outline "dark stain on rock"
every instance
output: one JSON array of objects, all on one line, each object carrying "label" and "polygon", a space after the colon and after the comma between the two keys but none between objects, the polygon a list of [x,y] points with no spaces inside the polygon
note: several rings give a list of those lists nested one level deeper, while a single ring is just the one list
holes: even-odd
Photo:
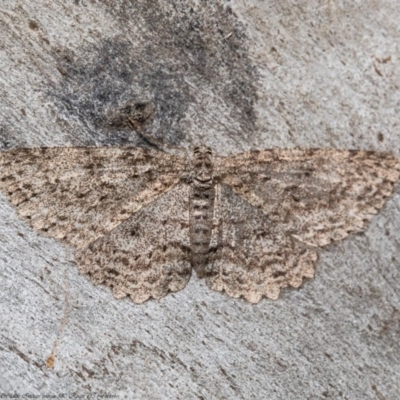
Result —
[{"label": "dark stain on rock", "polygon": [[153,102],[133,102],[129,101],[117,109],[111,110],[109,117],[109,123],[111,127],[123,128],[130,129],[134,129],[138,127],[145,129],[145,127],[151,125],[153,121],[155,108]]},{"label": "dark stain on rock", "polygon": [[[135,130],[127,131],[126,126],[110,123],[110,110],[119,110],[126,104],[154,104],[154,123],[146,129],[149,134],[162,141],[177,144],[185,140],[188,128],[185,119],[189,113],[194,128],[205,130],[209,126],[222,131],[243,135],[243,139],[254,131],[256,118],[253,106],[256,100],[257,73],[249,58],[244,30],[229,7],[213,2],[202,2],[194,8],[194,4],[177,1],[165,2],[132,0],[121,2],[104,1],[103,5],[115,23],[115,36],[111,38],[102,38],[97,43],[82,49],[81,56],[75,55],[65,48],[56,53],[61,82],[53,91],[53,98],[64,114],[77,118],[86,126],[85,139],[89,144],[123,144],[141,136],[134,134]],[[217,110],[215,114],[222,116],[224,122],[206,116],[210,110]]]}]

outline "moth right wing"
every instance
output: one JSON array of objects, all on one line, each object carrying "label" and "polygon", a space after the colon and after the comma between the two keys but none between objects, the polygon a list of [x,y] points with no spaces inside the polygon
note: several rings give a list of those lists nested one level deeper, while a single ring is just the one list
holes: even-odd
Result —
[{"label": "moth right wing", "polygon": [[33,228],[42,232],[46,235],[66,242],[75,247],[80,248],[106,234],[147,204],[176,185],[184,167],[184,159],[162,152],[140,148],[110,148],[40,148],[14,149],[0,153],[0,188],[17,211]]},{"label": "moth right wing", "polygon": [[158,299],[169,293],[182,289],[191,277],[189,226],[189,198],[188,185],[181,183],[133,215],[113,230],[84,248],[78,250],[75,255],[76,261],[80,272],[89,275],[94,284],[104,284],[109,287],[116,298],[128,296],[136,303],[141,303],[150,298]]},{"label": "moth right wing", "polygon": [[277,299],[281,289],[288,286],[299,287],[304,279],[314,277],[314,264],[317,259],[317,255],[315,251],[284,232],[279,225],[268,219],[262,211],[254,207],[235,193],[230,187],[223,185],[217,185],[215,205],[215,219],[216,225],[213,231],[211,248],[207,269],[210,273],[206,280],[207,285],[212,289],[218,291],[224,291],[231,297],[242,297],[253,304],[259,302],[263,296],[273,299]]},{"label": "moth right wing", "polygon": [[360,231],[384,203],[386,198],[392,193],[394,184],[400,178],[400,160],[389,153],[347,150],[325,149],[272,149],[239,154],[219,160],[219,171],[222,183],[229,185],[235,193],[263,212],[269,220],[280,226],[283,231],[311,246],[325,246],[331,242],[341,240],[353,232]]}]

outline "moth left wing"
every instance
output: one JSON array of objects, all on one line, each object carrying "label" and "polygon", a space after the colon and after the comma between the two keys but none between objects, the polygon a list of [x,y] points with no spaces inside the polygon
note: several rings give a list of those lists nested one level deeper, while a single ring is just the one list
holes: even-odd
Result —
[{"label": "moth left wing", "polygon": [[136,303],[141,303],[150,298],[158,299],[169,293],[182,289],[191,277],[189,226],[189,194],[187,185],[181,183],[130,217],[110,232],[76,252],[75,256],[79,271],[89,276],[94,284],[104,284],[109,287],[116,298],[120,298],[128,296]]},{"label": "moth left wing", "polygon": [[212,290],[224,291],[231,297],[243,297],[250,302],[255,303],[259,302],[263,296],[273,299],[277,299],[281,289],[288,286],[297,287],[301,285],[303,278],[311,278],[314,274],[314,264],[317,259],[317,255],[315,251],[284,232],[279,225],[268,219],[264,213],[247,202],[226,185],[217,185],[215,205],[215,217],[216,225],[213,231],[212,244],[207,269],[211,273],[206,279],[207,284]]},{"label": "moth left wing", "polygon": [[46,235],[64,241],[77,248],[83,247],[112,230],[134,213],[176,185],[184,167],[184,159],[162,152],[140,148],[92,148],[42,148],[14,149],[0,153],[0,188],[17,211],[33,228],[42,232]]},{"label": "moth left wing", "polygon": [[387,197],[392,193],[394,183],[400,178],[400,161],[389,153],[327,149],[275,149],[271,150],[254,151],[220,159],[218,167],[221,182],[231,187],[233,191],[253,206],[261,210],[270,221],[278,225],[283,232],[294,237],[311,246],[325,246],[331,242],[343,239],[350,233],[360,231],[363,227],[383,205]]}]

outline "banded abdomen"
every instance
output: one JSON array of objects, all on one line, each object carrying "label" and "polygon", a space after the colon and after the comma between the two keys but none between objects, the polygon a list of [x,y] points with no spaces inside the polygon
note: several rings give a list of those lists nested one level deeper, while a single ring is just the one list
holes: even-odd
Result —
[{"label": "banded abdomen", "polygon": [[206,267],[210,245],[213,220],[215,189],[213,184],[208,188],[200,188],[193,185],[190,192],[190,237],[192,257],[192,266],[196,271],[198,277],[202,277],[206,275],[205,267]]}]

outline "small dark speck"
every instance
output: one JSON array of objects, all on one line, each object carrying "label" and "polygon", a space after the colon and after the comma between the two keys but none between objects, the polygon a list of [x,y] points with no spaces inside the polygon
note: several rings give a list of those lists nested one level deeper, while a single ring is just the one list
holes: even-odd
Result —
[{"label": "small dark speck", "polygon": [[391,61],[391,57],[390,55],[380,60],[377,60],[382,63],[386,63],[390,61]]},{"label": "small dark speck", "polygon": [[379,132],[377,136],[378,140],[378,141],[383,142],[384,138],[383,134],[380,132]]},{"label": "small dark speck", "polygon": [[57,69],[60,73],[61,74],[65,76],[69,75],[68,74],[68,72],[61,66],[57,66]]},{"label": "small dark speck", "polygon": [[380,70],[375,66],[377,65],[374,65],[374,69],[377,74],[381,77],[383,76],[383,75]]},{"label": "small dark speck", "polygon": [[37,30],[39,27],[38,23],[32,20],[30,20],[29,23],[29,28],[33,30]]}]

